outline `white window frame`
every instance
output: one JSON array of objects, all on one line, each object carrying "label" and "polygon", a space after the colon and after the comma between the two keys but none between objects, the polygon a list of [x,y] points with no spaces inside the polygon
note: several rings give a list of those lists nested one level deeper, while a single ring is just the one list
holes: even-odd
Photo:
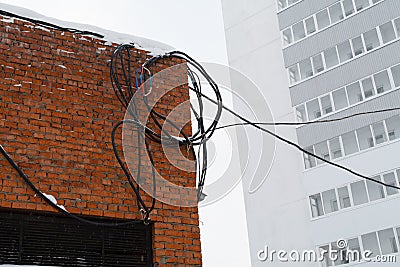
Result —
[{"label": "white window frame", "polygon": [[[300,21],[291,26],[292,30],[293,42],[291,43],[297,42],[307,37],[307,34],[305,25],[305,21],[303,20],[301,21]],[[304,37],[299,38],[301,39],[295,40],[294,36],[294,32],[293,28],[295,24],[296,26],[298,23],[302,23],[304,33]]]},{"label": "white window frame", "polygon": [[385,133],[386,139],[387,141],[385,142],[392,141],[389,139],[389,135],[386,123],[386,119],[384,120],[383,121],[383,125]]},{"label": "white window frame", "polygon": [[[306,35],[303,39],[316,33],[317,32],[318,32],[317,24],[316,21],[315,14],[312,15],[307,17],[303,20],[304,22],[305,29]],[[314,23],[315,31],[311,33],[308,33],[307,30],[306,22],[309,18],[310,19],[311,17]]]},{"label": "white window frame", "polygon": [[[392,91],[393,90],[397,89],[396,88],[395,81],[394,83],[394,78],[392,73],[392,69],[391,68],[396,66],[399,64],[392,66],[387,69],[390,83]],[[390,89],[389,91],[391,91]]]},{"label": "white window frame", "polygon": [[[364,101],[366,99],[370,99],[377,95],[377,92],[373,76],[369,76],[367,77],[366,77],[360,80],[360,84],[363,97]],[[367,97],[365,96],[365,92],[363,82],[365,80],[369,80],[367,79],[371,79],[372,85],[372,89],[374,94],[371,96]],[[360,102],[362,102],[361,100]]]},{"label": "white window frame", "polygon": [[[291,26],[289,27],[288,27],[284,29],[281,31],[282,41],[282,46],[285,47],[293,43],[294,40],[293,35],[293,31]],[[284,32],[287,30],[289,29],[290,31],[292,42],[288,43],[290,44],[285,44],[285,37]]]},{"label": "white window frame", "polygon": [[[309,205],[310,209],[309,208],[310,213],[310,217],[313,219],[319,218],[324,216],[326,215],[322,193],[320,192],[321,193],[317,193],[309,195],[308,200]],[[311,197],[315,195],[319,195],[321,200],[322,213],[324,214],[317,216],[314,217],[313,214],[311,202]]]}]

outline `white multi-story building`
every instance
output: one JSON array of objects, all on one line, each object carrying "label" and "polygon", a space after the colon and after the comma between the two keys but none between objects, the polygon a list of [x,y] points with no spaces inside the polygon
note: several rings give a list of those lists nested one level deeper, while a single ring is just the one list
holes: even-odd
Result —
[{"label": "white multi-story building", "polygon": [[[277,121],[296,121],[305,122],[339,118],[362,112],[400,107],[400,0],[222,0],[229,64],[251,78],[263,92]],[[278,142],[274,161],[265,183],[255,192],[249,193],[246,183],[252,177],[244,177],[244,189],[252,266],[273,266],[283,264],[278,259],[262,261],[258,258],[267,245],[270,250],[313,249],[317,251],[337,249],[337,240],[346,239],[350,250],[371,251],[374,255],[394,255],[398,263],[386,263],[389,266],[398,266],[400,246],[400,215],[397,211],[400,204],[400,191],[367,181],[350,173],[302,154],[294,148]],[[310,124],[297,127],[278,127],[275,132],[295,142],[308,151],[370,177],[396,186],[400,186],[400,110],[363,115],[329,123]],[[326,257],[322,262],[290,263],[299,266],[380,266],[385,263],[371,262],[355,262],[344,259],[333,261]]]}]

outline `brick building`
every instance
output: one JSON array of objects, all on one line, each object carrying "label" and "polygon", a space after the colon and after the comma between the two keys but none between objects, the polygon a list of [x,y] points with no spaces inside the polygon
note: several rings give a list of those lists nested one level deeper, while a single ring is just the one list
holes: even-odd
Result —
[{"label": "brick building", "polygon": [[[114,156],[110,138],[113,125],[124,118],[125,111],[114,94],[110,79],[110,58],[118,43],[109,44],[105,39],[55,29],[21,19],[0,16],[0,133],[1,144],[34,184],[44,193],[52,196],[71,213],[99,221],[124,221],[141,219],[132,190]],[[157,202],[149,226],[126,227],[121,230],[115,227],[97,229],[61,216],[42,199],[38,197],[4,158],[0,156],[0,229],[0,244],[0,264],[41,264],[70,266],[201,266],[201,250],[197,207],[182,208]],[[196,187],[195,172],[186,173],[171,165],[163,155],[161,148],[155,144],[151,144],[156,151],[155,165],[168,179]],[[74,247],[83,252],[78,260],[66,252],[65,258],[70,262],[65,265],[54,260],[54,251],[66,249],[57,247],[57,241],[53,242],[50,236],[43,237],[52,232],[60,243],[86,245]],[[160,100],[158,107],[167,111],[190,98],[187,86],[181,86]],[[132,66],[139,68],[150,56],[146,50],[136,49]],[[182,62],[171,60],[165,60],[156,65],[152,71],[156,72]],[[101,258],[101,264],[93,262],[86,251],[98,251],[90,245],[97,239],[100,252],[91,254],[92,259]],[[118,238],[116,244],[124,244],[124,248],[112,247],[111,237]],[[190,113],[188,108],[181,118],[190,121]],[[142,192],[146,203],[151,203],[151,197]],[[50,241],[46,246],[36,242],[41,239]],[[107,263],[111,258],[111,253],[116,261]],[[124,253],[126,262],[119,258]],[[190,125],[185,130],[190,133]],[[178,77],[166,77],[173,80]]]}]

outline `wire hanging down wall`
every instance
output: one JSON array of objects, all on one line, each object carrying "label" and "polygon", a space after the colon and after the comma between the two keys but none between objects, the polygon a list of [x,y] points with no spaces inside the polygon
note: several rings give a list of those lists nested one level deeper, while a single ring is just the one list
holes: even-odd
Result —
[{"label": "wire hanging down wall", "polygon": [[[399,189],[399,187],[378,181],[357,172],[351,169],[314,154],[304,149],[299,145],[287,139],[260,126],[261,125],[289,126],[324,123],[328,123],[347,119],[358,116],[400,110],[400,107],[381,110],[367,111],[336,119],[307,122],[252,122],[223,105],[222,98],[217,84],[200,64],[183,52],[175,51],[166,54],[153,57],[146,61],[139,70],[132,69],[131,62],[132,49],[135,49],[134,44],[124,44],[117,47],[112,55],[110,72],[113,89],[121,104],[131,116],[133,120],[122,120],[113,127],[111,138],[114,152],[117,160],[121,167],[136,197],[138,207],[144,216],[142,221],[147,225],[150,221],[150,213],[153,211],[156,199],[153,197],[150,205],[146,204],[140,194],[139,184],[134,184],[132,174],[127,169],[118,152],[115,135],[118,128],[125,124],[133,125],[137,133],[138,143],[144,141],[146,151],[152,164],[151,174],[153,179],[153,196],[155,196],[156,187],[153,154],[149,141],[166,144],[173,144],[177,143],[181,146],[187,147],[195,161],[195,166],[198,178],[197,193],[197,198],[199,202],[206,196],[203,192],[207,171],[208,160],[207,155],[207,142],[212,136],[216,130],[241,125],[248,125],[268,134],[304,153],[335,167],[367,180],[389,187]],[[190,107],[195,117],[197,128],[191,136],[187,136],[174,122],[167,118],[167,114],[162,114],[156,111],[148,103],[152,88],[152,74],[150,70],[161,59],[176,59],[181,60],[187,64],[187,74],[190,82],[189,87],[196,95],[198,110],[192,104]],[[93,222],[68,212],[52,202],[33,184],[7,153],[0,144],[0,151],[10,164],[33,190],[50,205],[60,212],[83,222],[97,225],[110,226],[117,226],[138,223],[138,221],[122,223],[103,223]],[[131,103],[132,98],[136,93],[140,93],[142,102],[150,114],[149,121],[144,122],[140,121],[136,103]],[[212,102],[217,107],[213,121],[207,128],[205,124],[203,99]],[[224,126],[217,126],[223,110],[232,114],[243,122]],[[199,75],[203,76],[212,89],[215,99],[203,94]],[[140,161],[141,153],[138,148],[138,167],[136,181],[140,181],[142,173]],[[171,135],[164,127],[164,123],[179,131],[180,136]],[[198,147],[198,153],[195,152],[194,147]]]}]

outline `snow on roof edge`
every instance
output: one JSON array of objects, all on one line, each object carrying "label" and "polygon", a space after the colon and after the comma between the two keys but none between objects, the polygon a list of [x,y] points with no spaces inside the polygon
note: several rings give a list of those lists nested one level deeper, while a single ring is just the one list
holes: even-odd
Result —
[{"label": "snow on roof edge", "polygon": [[104,36],[103,40],[106,40],[107,42],[120,44],[127,43],[134,43],[136,48],[148,51],[150,55],[162,55],[175,49],[171,46],[160,42],[145,38],[117,32],[105,29],[95,26],[91,25],[65,21],[42,15],[32,10],[17,6],[1,3],[0,4],[0,9],[21,16],[33,19],[47,22],[63,27],[68,28],[72,28],[89,31],[93,32],[98,33]]}]

